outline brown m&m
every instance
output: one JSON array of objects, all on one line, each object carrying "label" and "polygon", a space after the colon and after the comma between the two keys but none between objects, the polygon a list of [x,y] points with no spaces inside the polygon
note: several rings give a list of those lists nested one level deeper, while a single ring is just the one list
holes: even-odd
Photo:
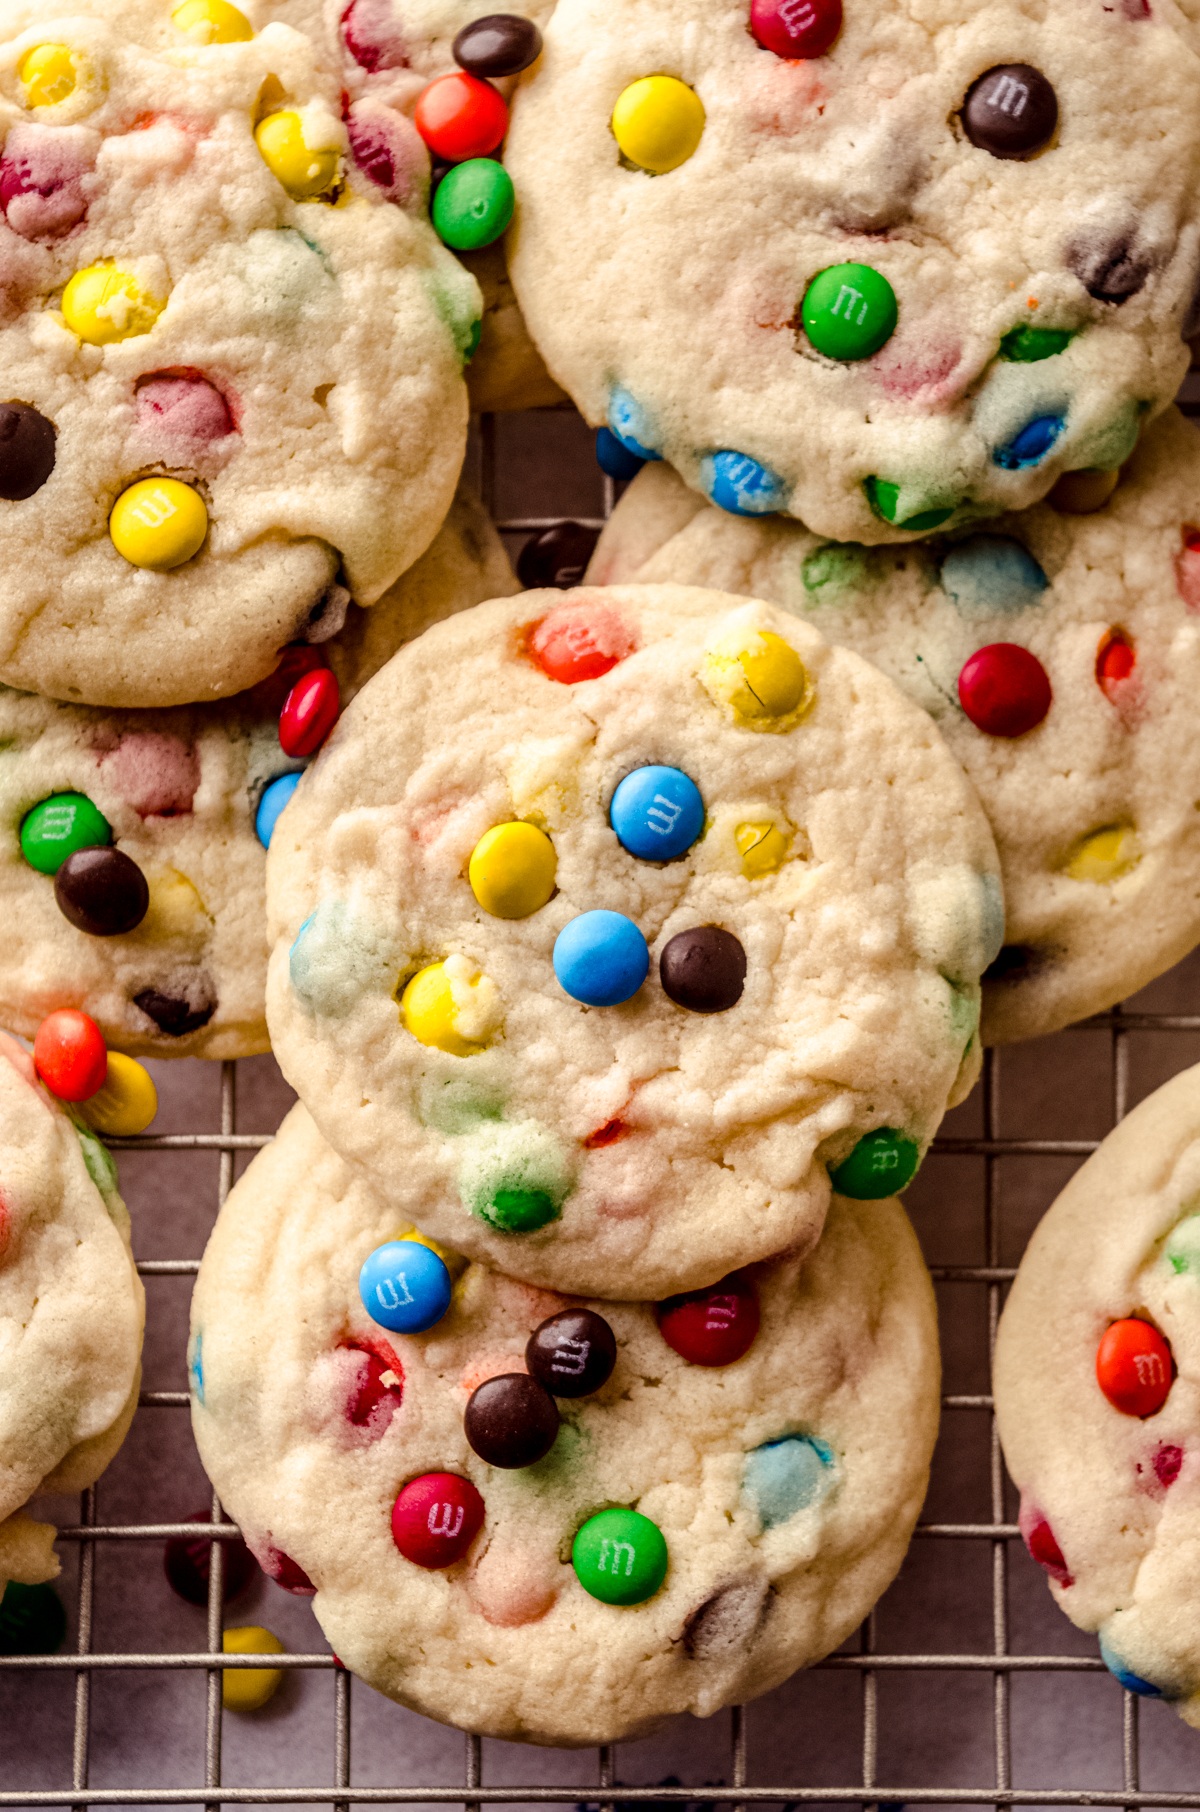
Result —
[{"label": "brown m&m", "polygon": [[747,969],[745,952],[739,940],[726,929],[710,925],[686,930],[671,938],[663,950],[659,962],[660,979],[665,993],[679,1006],[697,1013],[715,1013],[728,1010],[738,1003],[743,991]]},{"label": "brown m&m", "polygon": [[55,897],[60,910],[72,925],[91,936],[113,936],[132,931],[144,918],[150,902],[147,880],[138,865],[125,853],[111,846],[92,846],[73,851],[60,866],[55,877]]},{"label": "brown m&m", "polygon": [[54,425],[35,409],[22,403],[11,402],[0,406],[0,498],[10,501],[22,501],[33,495],[45,484],[54,468],[56,455],[56,431]]},{"label": "brown m&m", "polygon": [[964,131],[971,144],[1001,159],[1019,159],[1028,157],[1043,149],[1053,137],[1059,120],[1055,89],[1041,72],[1027,63],[994,66],[977,79],[968,91],[960,114]]},{"label": "brown m&m", "polygon": [[553,1396],[571,1399],[593,1394],[609,1379],[616,1361],[616,1342],[612,1328],[602,1316],[588,1309],[568,1309],[546,1319],[532,1332],[526,1347],[525,1358],[531,1376]]},{"label": "brown m&m", "polygon": [[512,1470],[530,1466],[545,1456],[553,1445],[559,1429],[559,1417],[553,1399],[537,1380],[525,1373],[506,1373],[487,1379],[473,1393],[464,1411],[464,1430],[471,1447],[487,1463],[498,1468]]},{"label": "brown m&m", "polygon": [[534,21],[518,15],[502,13],[479,17],[460,30],[453,42],[452,53],[459,66],[478,78],[496,78],[514,75],[529,67],[542,52],[542,35]]}]

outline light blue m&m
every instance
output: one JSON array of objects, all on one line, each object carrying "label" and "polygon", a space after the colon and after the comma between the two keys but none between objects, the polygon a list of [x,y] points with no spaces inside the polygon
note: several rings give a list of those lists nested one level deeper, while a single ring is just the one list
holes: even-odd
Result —
[{"label": "light blue m&m", "polygon": [[704,488],[712,503],[728,513],[744,516],[754,516],[777,513],[787,505],[788,486],[782,477],[747,454],[731,450],[722,450],[702,460],[701,476]]},{"label": "light blue m&m", "polygon": [[1049,583],[1046,573],[1024,545],[1012,537],[983,533],[968,537],[945,556],[941,570],[942,589],[963,614],[1017,614],[1040,605]]},{"label": "light blue m&m", "polygon": [[435,1252],[416,1241],[402,1240],[385,1243],[370,1254],[360,1270],[359,1287],[364,1306],[373,1320],[393,1332],[412,1334],[422,1332],[441,1320],[449,1306],[453,1287],[447,1266]]},{"label": "light blue m&m", "polygon": [[268,849],[274,829],[279,817],[294,793],[301,778],[301,771],[284,773],[270,781],[261,795],[255,818],[255,827],[257,836],[264,849]]},{"label": "light blue m&m", "polygon": [[748,1453],[744,1477],[744,1490],[757,1509],[762,1527],[768,1529],[783,1523],[824,1496],[834,1482],[832,1450],[823,1442],[809,1436],[791,1436],[767,1443]]},{"label": "light blue m&m", "polygon": [[556,939],[553,952],[553,965],[557,979],[566,993],[587,1006],[614,1006],[632,997],[643,985],[649,970],[649,951],[643,934],[629,918],[613,911],[599,909],[586,912],[568,922]]},{"label": "light blue m&m", "polygon": [[704,801],[694,781],[680,770],[655,764],[634,770],[621,781],[614,792],[609,813],[611,826],[623,847],[640,860],[664,862],[681,856],[694,844],[704,828]]},{"label": "light blue m&m", "polygon": [[617,387],[610,395],[608,421],[609,429],[618,442],[631,454],[644,461],[659,461],[663,456],[651,443],[654,433],[647,410],[626,390]]}]

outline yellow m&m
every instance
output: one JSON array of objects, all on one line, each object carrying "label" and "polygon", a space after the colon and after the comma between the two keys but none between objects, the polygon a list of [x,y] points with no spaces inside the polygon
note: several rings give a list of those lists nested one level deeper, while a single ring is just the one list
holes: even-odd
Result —
[{"label": "yellow m&m", "polygon": [[179,480],[166,478],[141,480],[120,495],[109,517],[110,538],[119,553],[134,566],[164,572],[185,563],[200,550],[208,529],[208,513],[203,499],[195,489]]},{"label": "yellow m&m", "polygon": [[122,1137],[139,1135],[152,1123],[157,1111],[157,1096],[153,1081],[142,1065],[124,1054],[110,1051],[108,1055],[106,1077],[102,1087],[81,1106],[80,1113],[90,1127],[105,1135]]},{"label": "yellow m&m", "polygon": [[95,345],[111,344],[149,332],[166,305],[165,300],[148,295],[141,287],[132,273],[108,261],[77,271],[66,284],[62,299],[62,312],[68,327],[84,342]]},{"label": "yellow m&m", "polygon": [[792,840],[772,821],[744,821],[736,826],[734,840],[742,861],[743,872],[749,879],[756,879],[777,871],[786,859]]},{"label": "yellow m&m", "polygon": [[269,114],[256,128],[255,139],[265,163],[290,196],[298,200],[313,200],[330,190],[338,177],[339,153],[335,148],[310,149],[305,142],[301,117],[296,111],[286,110]]},{"label": "yellow m&m", "polygon": [[705,124],[705,109],[695,91],[672,76],[654,75],[637,80],[622,91],[612,115],[612,129],[622,153],[631,162],[655,174],[668,173],[689,159],[699,147]]},{"label": "yellow m&m", "polygon": [[17,73],[25,88],[25,103],[31,109],[59,105],[74,94],[80,78],[80,58],[62,43],[48,43],[34,47],[21,59]]},{"label": "yellow m&m", "polygon": [[486,913],[504,919],[520,919],[535,913],[550,900],[554,890],[557,860],[551,839],[531,823],[515,822],[499,825],[488,831],[476,846],[470,860],[468,875],[476,900]]},{"label": "yellow m&m", "polygon": [[798,653],[778,635],[766,630],[737,633],[723,639],[706,654],[701,679],[714,699],[729,705],[741,720],[752,727],[766,729],[790,726],[781,721],[792,718],[811,701],[812,687],[807,671]]},{"label": "yellow m&m", "polygon": [[203,45],[225,44],[250,40],[254,32],[244,14],[226,0],[186,0],[172,14],[172,24]]},{"label": "yellow m&m", "polygon": [[1082,839],[1074,848],[1065,866],[1065,872],[1071,879],[1109,885],[1131,871],[1141,860],[1141,847],[1134,825],[1127,823],[1103,828]]},{"label": "yellow m&m", "polygon": [[[283,1679],[283,1670],[278,1668],[222,1670],[222,1702],[225,1710],[252,1711],[264,1706],[277,1690]],[[244,1655],[276,1655],[286,1652],[284,1644],[270,1631],[260,1626],[247,1626],[224,1630],[222,1640],[223,1653]]]},{"label": "yellow m&m", "polygon": [[455,1056],[468,1057],[483,1050],[498,1020],[498,993],[494,984],[459,955],[421,969],[403,989],[400,1005],[402,1025],[421,1043]]}]

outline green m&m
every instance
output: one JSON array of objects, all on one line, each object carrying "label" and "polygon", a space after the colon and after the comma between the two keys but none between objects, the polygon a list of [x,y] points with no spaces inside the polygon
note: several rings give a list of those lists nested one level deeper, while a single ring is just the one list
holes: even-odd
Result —
[{"label": "green m&m", "polygon": [[20,842],[23,855],[29,864],[43,874],[55,875],[66,858],[81,849],[109,845],[112,840],[111,826],[98,809],[84,794],[69,792],[47,797],[25,816],[20,829]]},{"label": "green m&m", "polygon": [[832,359],[851,362],[872,356],[890,337],[897,326],[898,310],[895,294],[887,279],[871,267],[856,263],[845,263],[826,268],[813,278],[804,295],[801,311],[804,332],[817,351]]},{"label": "green m&m", "polygon": [[25,1585],[11,1580],[0,1598],[0,1656],[47,1655],[55,1653],[61,1646],[66,1636],[67,1622],[63,1604],[54,1590],[49,1584]]},{"label": "green m&m", "polygon": [[1038,362],[1062,352],[1074,336],[1071,330],[1040,328],[1025,324],[1011,330],[1001,337],[998,356],[1005,361],[1027,363]]},{"label": "green m&m", "polygon": [[909,532],[927,533],[947,521],[956,512],[957,502],[946,507],[923,510],[906,517],[899,516],[900,485],[872,476],[865,479],[863,488],[872,511],[883,519]]},{"label": "green m&m", "polygon": [[919,1147],[915,1141],[892,1128],[879,1128],[860,1139],[846,1159],[829,1173],[832,1187],[840,1195],[859,1200],[877,1200],[897,1194],[911,1182],[920,1164]]},{"label": "green m&m", "polygon": [[534,1231],[558,1217],[560,1209],[549,1192],[540,1188],[498,1188],[493,1198],[489,1209],[485,1209],[483,1217],[504,1232],[519,1233]]},{"label": "green m&m", "polygon": [[590,1595],[605,1603],[616,1605],[636,1605],[654,1596],[663,1583],[668,1567],[667,1543],[657,1525],[636,1511],[616,1506],[593,1515],[580,1527],[573,1542],[572,1563],[579,1582]]},{"label": "green m&m", "polygon": [[490,245],[504,233],[512,218],[515,198],[511,178],[501,164],[490,158],[473,158],[450,169],[442,179],[435,194],[431,211],[432,223],[443,242],[456,251],[476,250]]}]

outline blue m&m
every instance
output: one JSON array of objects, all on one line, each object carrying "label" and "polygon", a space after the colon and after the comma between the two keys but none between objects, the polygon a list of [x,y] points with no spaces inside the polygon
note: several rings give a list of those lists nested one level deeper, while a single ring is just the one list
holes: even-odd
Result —
[{"label": "blue m&m", "polygon": [[359,1279],[360,1296],[371,1319],[393,1332],[410,1334],[419,1333],[438,1323],[450,1305],[452,1284],[448,1267],[432,1249],[414,1240],[390,1241],[374,1250],[362,1266]]},{"label": "blue m&m", "polygon": [[695,781],[678,769],[655,765],[637,769],[618,784],[610,805],[610,823],[619,841],[633,856],[646,861],[669,861],[684,854],[696,841],[704,828],[704,802]]},{"label": "blue m&m", "polygon": [[555,940],[553,955],[554,973],[566,993],[587,1006],[614,1006],[632,997],[643,985],[649,970],[649,953],[645,938],[637,926],[624,915],[608,910],[590,910],[569,921]]},{"label": "blue m&m", "polygon": [[997,448],[993,454],[994,463],[1006,470],[1016,470],[1038,464],[1054,446],[1065,426],[1064,418],[1056,413],[1036,417],[1023,426],[1007,445]]},{"label": "blue m&m", "polygon": [[297,771],[278,776],[267,785],[261,796],[255,818],[255,827],[257,836],[264,849],[268,849],[276,823],[295,791],[302,774]]}]

